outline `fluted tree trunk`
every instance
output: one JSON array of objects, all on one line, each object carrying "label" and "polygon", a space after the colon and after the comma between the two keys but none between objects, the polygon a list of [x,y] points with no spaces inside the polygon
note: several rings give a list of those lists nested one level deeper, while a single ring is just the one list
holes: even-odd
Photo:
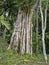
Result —
[{"label": "fluted tree trunk", "polygon": [[29,30],[30,32],[29,23],[29,15],[27,13],[27,38],[26,49],[26,53],[30,53],[30,51],[29,47],[30,45],[29,46],[30,41],[30,34]]},{"label": "fluted tree trunk", "polygon": [[23,11],[23,18],[21,24],[21,29],[20,38],[21,36],[20,43],[20,53],[23,54],[25,53],[25,36],[26,30],[25,32],[25,27],[26,23],[25,25],[26,21],[26,15]]},{"label": "fluted tree trunk", "polygon": [[11,38],[10,44],[8,48],[9,49],[13,49],[15,46],[15,48],[18,52],[18,48],[19,38],[20,37],[19,34],[21,30],[20,28],[21,28],[22,15],[22,12],[19,8],[19,10],[16,22],[14,24],[14,31]]},{"label": "fluted tree trunk", "polygon": [[27,53],[32,54],[32,45],[31,47],[32,43],[32,16],[34,11],[37,7],[39,3],[39,0],[37,0],[34,6],[30,8],[28,8],[27,13],[24,11],[25,9],[24,7],[24,10],[21,10],[20,8],[18,14],[17,19],[14,26],[14,31],[11,38],[10,44],[8,48],[9,49],[16,49],[16,51],[20,50],[18,51],[22,54]]}]

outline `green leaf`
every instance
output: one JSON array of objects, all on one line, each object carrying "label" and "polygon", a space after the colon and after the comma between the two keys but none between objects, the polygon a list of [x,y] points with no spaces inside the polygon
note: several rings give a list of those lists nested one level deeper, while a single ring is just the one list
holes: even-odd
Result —
[{"label": "green leaf", "polygon": [[5,26],[9,31],[10,27],[10,23],[4,19],[4,18],[3,14],[1,17],[0,15],[0,20],[1,24]]}]

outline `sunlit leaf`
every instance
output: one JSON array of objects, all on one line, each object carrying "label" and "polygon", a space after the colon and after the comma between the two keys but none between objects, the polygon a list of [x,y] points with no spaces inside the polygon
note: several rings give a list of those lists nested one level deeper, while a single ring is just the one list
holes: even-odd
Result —
[{"label": "sunlit leaf", "polygon": [[10,23],[4,19],[4,18],[3,14],[1,17],[0,15],[0,20],[1,24],[5,26],[9,31],[10,27]]}]

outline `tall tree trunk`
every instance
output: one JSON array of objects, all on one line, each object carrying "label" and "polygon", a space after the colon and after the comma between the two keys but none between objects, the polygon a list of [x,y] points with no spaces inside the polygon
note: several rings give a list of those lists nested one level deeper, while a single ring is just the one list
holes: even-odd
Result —
[{"label": "tall tree trunk", "polygon": [[39,0],[37,0],[34,6],[33,7],[32,9],[31,7],[31,11],[29,8],[28,11],[30,10],[30,13],[28,12],[27,13],[22,10],[19,9],[19,10],[16,22],[14,26],[14,31],[11,38],[10,44],[8,48],[9,49],[15,48],[18,52],[18,48],[19,49],[21,50],[19,52],[22,54],[26,53],[25,52],[30,54],[31,53],[32,55],[32,45],[31,47],[32,43],[32,17],[34,9],[36,9],[36,8],[38,5]]},{"label": "tall tree trunk", "polygon": [[32,24],[33,26],[32,21],[32,17],[33,13],[34,12],[30,13],[29,20],[30,32],[30,52],[32,56],[32,37],[33,39],[32,34]]},{"label": "tall tree trunk", "polygon": [[25,28],[26,16],[24,12],[23,13],[23,19],[21,23],[21,32],[20,36],[21,36],[20,48],[20,53],[23,54],[25,53]]},{"label": "tall tree trunk", "polygon": [[16,50],[18,51],[19,37],[19,33],[21,30],[20,29],[22,18],[22,12],[19,8],[19,10],[18,14],[17,19],[14,25],[14,31],[11,38],[10,44],[8,48],[9,49],[13,49],[15,47]]},{"label": "tall tree trunk", "polygon": [[36,52],[38,55],[39,50],[38,49],[38,14],[39,8],[37,8],[37,12],[36,21]]},{"label": "tall tree trunk", "polygon": [[46,4],[45,15],[45,19],[44,21],[44,17],[41,5],[41,0],[40,1],[40,10],[42,22],[42,40],[43,50],[43,54],[46,62],[47,64],[47,56],[46,51],[45,40],[45,35],[46,27],[47,15],[47,6]]},{"label": "tall tree trunk", "polygon": [[30,45],[29,46],[30,39],[30,34],[29,30],[30,32],[29,27],[29,15],[27,13],[27,22],[26,20],[27,24],[27,41],[26,46],[27,50],[26,48],[26,53],[30,53],[30,51],[29,47]]}]

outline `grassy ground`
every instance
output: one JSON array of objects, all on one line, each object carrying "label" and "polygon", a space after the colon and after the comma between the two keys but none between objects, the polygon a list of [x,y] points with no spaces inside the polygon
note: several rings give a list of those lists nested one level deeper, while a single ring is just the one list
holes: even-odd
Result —
[{"label": "grassy ground", "polygon": [[[43,55],[39,55],[37,56],[33,54],[32,56],[27,54],[25,55],[20,55],[18,54],[14,51],[9,50],[11,51],[1,52],[0,55],[0,65],[49,65],[49,61],[48,59],[48,63],[46,64],[42,56]],[[49,56],[47,57],[49,58]]]},{"label": "grassy ground", "polygon": [[[17,51],[13,51],[9,50],[7,52],[7,46],[9,45],[5,44],[7,42],[2,41],[2,42],[0,40],[0,65],[49,65],[49,54],[48,57],[48,63],[46,64],[44,60],[42,55],[38,54],[38,56],[34,54],[32,56],[28,54],[24,55],[20,55],[17,53],[15,52]],[[4,42],[4,45],[3,43]]]}]

